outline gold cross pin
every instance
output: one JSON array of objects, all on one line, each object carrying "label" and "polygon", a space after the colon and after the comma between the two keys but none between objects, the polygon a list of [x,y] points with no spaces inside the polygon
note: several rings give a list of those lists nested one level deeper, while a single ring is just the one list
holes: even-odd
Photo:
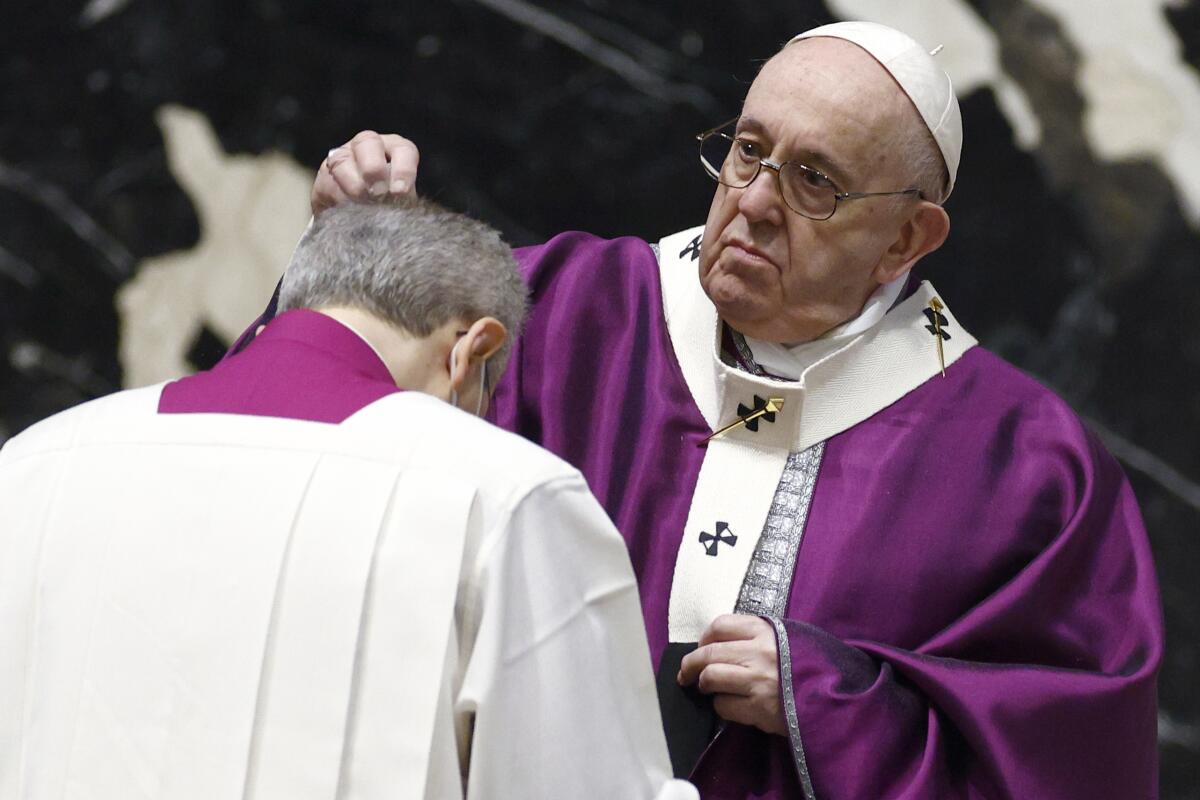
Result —
[{"label": "gold cross pin", "polygon": [[945,367],[943,339],[943,335],[940,323],[941,316],[940,312],[945,308],[939,298],[935,297],[930,300],[929,307],[933,310],[932,320],[942,378],[946,376]]},{"label": "gold cross pin", "polygon": [[745,425],[761,417],[781,411],[784,405],[784,398],[774,397],[768,399],[762,407],[738,418],[734,421],[713,433],[702,442],[703,443],[720,436],[740,425]]}]

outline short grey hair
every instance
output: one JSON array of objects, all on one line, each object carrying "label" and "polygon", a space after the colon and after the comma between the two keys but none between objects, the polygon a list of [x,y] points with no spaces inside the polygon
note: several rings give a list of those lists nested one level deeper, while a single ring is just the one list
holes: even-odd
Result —
[{"label": "short grey hair", "polygon": [[934,138],[914,108],[913,115],[916,119],[899,125],[896,137],[896,145],[901,155],[901,159],[912,186],[920,189],[923,199],[940,205],[945,199],[949,182],[949,177],[944,158]]},{"label": "short grey hair", "polygon": [[497,318],[507,329],[510,337],[492,359],[498,376],[504,368],[512,343],[519,333],[527,310],[527,291],[510,248],[502,240],[498,232],[487,225],[421,198],[395,204],[349,204],[326,210],[318,216],[300,240],[281,284],[278,310],[340,306],[357,308],[374,314],[413,336],[424,337],[453,319],[469,322],[488,315]]}]

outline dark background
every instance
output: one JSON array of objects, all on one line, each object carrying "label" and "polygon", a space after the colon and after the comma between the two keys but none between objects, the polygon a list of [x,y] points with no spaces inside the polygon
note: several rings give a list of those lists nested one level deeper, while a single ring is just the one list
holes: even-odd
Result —
[{"label": "dark background", "polygon": [[[0,442],[45,415],[122,386],[114,294],[145,258],[194,246],[201,232],[192,202],[169,171],[155,110],[171,102],[206,114],[228,153],[283,152],[314,168],[329,149],[363,128],[402,132],[422,146],[421,192],[498,225],[514,244],[533,243],[566,228],[651,239],[703,222],[713,187],[697,166],[691,135],[735,115],[756,67],[794,33],[834,19],[821,2],[756,3],[451,0],[442,3],[105,0],[31,3],[3,0],[0,68]],[[1200,235],[1186,221],[1171,180],[1152,162],[1104,163],[1092,153],[1083,134],[1078,52],[1054,17],[1021,0],[975,0],[967,3],[999,36],[1002,67],[1025,92],[1043,127],[1042,143],[1030,153],[1020,150],[989,89],[960,97],[967,134],[958,186],[947,205],[955,226],[949,243],[921,266],[980,340],[1057,390],[1086,418],[1123,462],[1141,501],[1161,577],[1169,640],[1161,684],[1162,796],[1193,799],[1200,792],[1199,589],[1200,455]],[[1200,56],[1200,6],[1178,2],[1164,11],[1194,69]],[[202,328],[189,355],[195,367],[209,366],[225,344]]]}]

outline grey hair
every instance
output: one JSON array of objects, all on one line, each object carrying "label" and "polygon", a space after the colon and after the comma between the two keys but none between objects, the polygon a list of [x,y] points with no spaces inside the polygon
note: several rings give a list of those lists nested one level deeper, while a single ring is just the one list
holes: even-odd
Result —
[{"label": "grey hair", "polygon": [[453,319],[468,323],[485,316],[496,317],[510,333],[503,347],[492,358],[497,377],[503,371],[514,338],[518,335],[527,310],[527,292],[511,250],[492,227],[422,199],[402,203],[382,205],[349,204],[329,209],[316,218],[299,242],[282,282],[278,307],[280,313],[291,309],[337,306],[353,307],[372,313],[415,337],[424,337]]},{"label": "grey hair", "polygon": [[949,176],[944,158],[931,133],[914,107],[912,116],[916,117],[915,121],[907,121],[899,125],[896,136],[896,143],[901,157],[901,161],[911,180],[911,185],[921,190],[922,197],[931,202],[940,204],[945,200],[949,181]]}]

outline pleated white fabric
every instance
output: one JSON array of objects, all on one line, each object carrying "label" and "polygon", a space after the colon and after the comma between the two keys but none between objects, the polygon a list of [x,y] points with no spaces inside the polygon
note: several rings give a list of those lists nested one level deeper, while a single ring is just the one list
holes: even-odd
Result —
[{"label": "pleated white fabric", "polygon": [[404,393],[376,402],[340,425],[228,415],[158,415],[156,387],[111,396],[56,416],[10,441],[0,453],[0,800],[56,798],[204,798],[263,798],[692,797],[694,789],[670,778],[634,581],[622,542],[574,470],[542,451],[425,395]]}]

